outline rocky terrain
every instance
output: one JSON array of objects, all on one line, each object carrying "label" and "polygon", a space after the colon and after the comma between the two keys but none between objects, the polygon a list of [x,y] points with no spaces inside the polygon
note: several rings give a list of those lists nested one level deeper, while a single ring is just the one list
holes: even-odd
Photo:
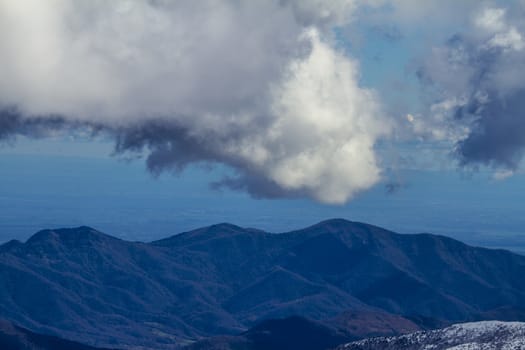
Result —
[{"label": "rocky terrain", "polygon": [[405,335],[394,337],[381,337],[362,340],[343,345],[337,348],[337,350],[397,350],[401,349],[408,350],[521,350],[525,349],[525,323],[516,322],[484,321],[470,323],[456,324],[446,328],[437,330],[417,332]]}]

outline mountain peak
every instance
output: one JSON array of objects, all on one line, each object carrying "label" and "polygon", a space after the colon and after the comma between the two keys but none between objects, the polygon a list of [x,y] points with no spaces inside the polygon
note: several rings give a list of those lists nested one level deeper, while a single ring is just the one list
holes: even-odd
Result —
[{"label": "mountain peak", "polygon": [[80,227],[55,229],[48,229],[42,230],[36,233],[27,240],[25,244],[31,245],[54,242],[73,243],[79,243],[91,241],[98,241],[111,236],[108,236],[88,226],[78,226]]},{"label": "mountain peak", "polygon": [[220,223],[212,225],[206,228],[209,230],[213,230],[232,231],[238,231],[245,230],[241,227],[230,223],[222,222],[224,223]]},{"label": "mountain peak", "polygon": [[324,220],[312,226],[315,227],[331,227],[335,228],[342,227],[346,227],[351,226],[358,223],[346,219],[340,218],[334,218],[330,219]]},{"label": "mountain peak", "polygon": [[18,240],[14,239],[0,245],[0,252],[9,251],[19,248],[24,245],[23,244],[23,243]]},{"label": "mountain peak", "polygon": [[330,219],[324,220],[310,227],[319,227],[328,228],[333,230],[337,230],[344,229],[346,230],[354,228],[367,229],[379,229],[383,231],[388,231],[380,227],[365,223],[356,221],[352,221],[342,218],[334,218]]},{"label": "mountain peak", "polygon": [[325,235],[329,234],[334,235],[347,242],[348,243],[355,240],[360,241],[363,243],[383,237],[389,237],[395,233],[376,226],[364,223],[352,221],[340,218],[335,218],[322,221],[304,229],[293,231],[297,233],[305,234],[310,236]]},{"label": "mountain peak", "polygon": [[342,218],[329,218],[331,219],[327,219],[320,222],[317,224],[350,224],[355,222]]},{"label": "mountain peak", "polygon": [[219,237],[227,237],[242,233],[255,232],[253,229],[246,229],[236,225],[228,223],[220,223],[189,231],[174,235],[170,237],[152,242],[153,245],[169,246],[192,243]]}]

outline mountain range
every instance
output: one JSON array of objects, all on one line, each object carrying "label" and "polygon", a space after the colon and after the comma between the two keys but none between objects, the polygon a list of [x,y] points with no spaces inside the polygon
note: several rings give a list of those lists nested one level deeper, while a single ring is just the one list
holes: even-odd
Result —
[{"label": "mountain range", "polygon": [[472,247],[446,237],[428,234],[399,234],[371,225],[334,218],[304,229],[285,233],[270,233],[228,224],[217,224],[149,243],[124,241],[87,227],[39,231],[25,242],[11,241],[0,246],[0,317],[38,333],[53,335],[99,347],[135,349],[172,348],[179,346],[196,346],[207,337],[230,337],[242,342],[268,332],[257,332],[258,327],[270,327],[284,318],[292,328],[306,326],[345,342],[371,336],[389,336],[461,322],[491,319],[525,321],[525,257],[507,251]]}]

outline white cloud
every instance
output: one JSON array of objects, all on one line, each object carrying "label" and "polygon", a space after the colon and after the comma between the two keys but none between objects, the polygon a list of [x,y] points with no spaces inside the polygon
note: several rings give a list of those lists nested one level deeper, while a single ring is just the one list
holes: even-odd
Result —
[{"label": "white cloud", "polygon": [[494,172],[492,178],[496,181],[502,181],[507,179],[511,177],[515,174],[515,171],[506,169],[508,170],[499,170]]},{"label": "white cloud", "polygon": [[521,34],[516,27],[507,23],[506,14],[506,10],[502,8],[486,8],[475,18],[475,24],[481,29],[487,32],[491,37],[487,42],[487,47],[499,47],[508,50],[520,51],[525,47],[525,43]]},{"label": "white cloud", "polygon": [[357,83],[359,74],[357,63],[335,51],[320,39],[317,31],[311,29],[306,35],[312,46],[311,53],[307,58],[291,62],[284,80],[274,91],[273,113],[277,116],[277,120],[270,131],[269,140],[278,140],[277,145],[287,144],[286,148],[275,149],[270,153],[277,156],[270,160],[270,177],[285,188],[296,189],[306,188],[313,193],[316,198],[324,202],[342,203],[354,196],[356,192],[369,188],[379,180],[380,172],[374,151],[374,145],[377,139],[389,132],[390,125],[382,115],[377,98],[372,91],[360,88]]},{"label": "white cloud", "polygon": [[521,33],[516,30],[518,29],[512,27],[507,31],[502,33],[498,33],[489,41],[489,45],[493,47],[502,47],[506,49],[511,49],[517,51],[521,51],[525,46]]},{"label": "white cloud", "polygon": [[[357,5],[356,1],[287,1],[277,0],[240,2],[232,0],[174,1],[126,1],[5,0],[0,3],[0,106],[16,106],[23,118],[44,119],[51,115],[60,115],[67,121],[92,123],[111,131],[118,130],[120,150],[147,148],[152,152],[149,162],[159,169],[174,167],[194,161],[221,162],[234,167],[241,175],[254,176],[276,185],[283,195],[304,194],[324,202],[341,203],[376,183],[380,175],[374,148],[375,141],[389,133],[389,126],[372,91],[360,88],[358,63],[334,49],[332,28],[350,19]],[[157,123],[154,133],[149,123]]]},{"label": "white cloud", "polygon": [[504,22],[505,13],[505,9],[499,8],[486,8],[481,11],[481,13],[475,18],[474,22],[478,27],[491,32],[497,32],[505,30],[506,26]]}]

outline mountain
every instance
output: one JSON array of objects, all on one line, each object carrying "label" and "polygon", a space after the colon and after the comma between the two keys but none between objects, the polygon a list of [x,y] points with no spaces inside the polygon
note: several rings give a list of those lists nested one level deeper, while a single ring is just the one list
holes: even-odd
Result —
[{"label": "mountain", "polygon": [[64,340],[57,337],[47,335],[43,335],[35,333],[4,320],[0,320],[0,349],[5,350],[103,350],[105,349],[91,347],[75,342]]},{"label": "mountain", "polygon": [[515,322],[484,321],[482,322],[456,324],[446,328],[437,330],[418,332],[396,337],[383,337],[367,339],[346,344],[337,348],[337,350],[397,350],[401,349],[408,350],[430,349],[435,350],[514,350],[525,349],[525,323]]},{"label": "mountain", "polygon": [[88,227],[39,231],[26,242],[12,241],[0,246],[0,316],[38,333],[50,334],[100,347],[149,348],[160,349],[189,344],[203,337],[240,334],[265,320],[285,318],[296,315],[347,331],[356,336],[391,335],[422,328],[431,328],[456,322],[491,319],[525,320],[525,257],[505,251],[471,247],[450,238],[427,234],[404,235],[366,224],[334,219],[300,230],[277,234],[225,224],[214,225],[149,243],[129,242],[112,237]]}]

